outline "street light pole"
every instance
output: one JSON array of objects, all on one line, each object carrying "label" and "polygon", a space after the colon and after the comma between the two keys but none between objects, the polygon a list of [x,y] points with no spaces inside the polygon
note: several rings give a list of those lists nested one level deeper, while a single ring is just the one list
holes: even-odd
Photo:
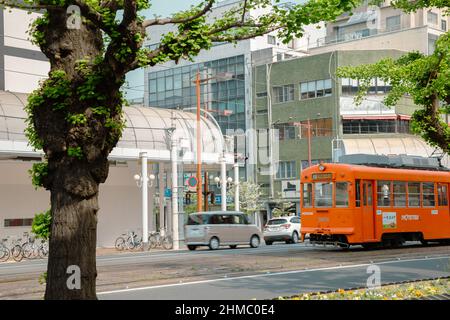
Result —
[{"label": "street light pole", "polygon": [[202,211],[202,183],[201,154],[202,150],[201,141],[201,119],[200,115],[201,99],[200,94],[201,96],[200,79],[200,73],[201,72],[197,71],[196,82],[197,106],[197,181],[198,179],[197,186],[197,211],[200,212]]},{"label": "street light pole", "polygon": [[147,153],[142,151],[140,155],[141,159],[141,166],[142,188],[142,222],[143,228],[142,241],[143,241],[145,245],[148,241],[148,187],[147,164]]}]

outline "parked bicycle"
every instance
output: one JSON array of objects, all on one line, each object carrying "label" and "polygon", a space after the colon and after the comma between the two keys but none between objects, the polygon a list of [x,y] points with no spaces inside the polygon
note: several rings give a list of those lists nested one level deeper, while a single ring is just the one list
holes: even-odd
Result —
[{"label": "parked bicycle", "polygon": [[48,243],[46,240],[42,239],[36,239],[36,237],[32,235],[28,237],[27,242],[23,243],[21,249],[23,258],[31,259],[40,258],[44,258],[48,256],[49,250]]},{"label": "parked bicycle", "polygon": [[152,249],[158,247],[162,247],[167,250],[168,250],[172,249],[173,245],[173,241],[172,237],[168,234],[167,233],[165,229],[161,229],[160,232],[152,232],[149,237],[149,247],[147,248]]},{"label": "parked bicycle", "polygon": [[26,239],[28,237],[28,233],[25,232],[22,238],[17,238],[11,241],[10,250],[11,255],[13,259],[17,262],[19,262],[23,259],[23,255],[22,246],[25,241],[23,240]]},{"label": "parked bicycle", "polygon": [[115,248],[120,251],[127,250],[132,250],[137,249],[142,250],[143,248],[143,244],[142,237],[138,237],[138,234],[134,231],[127,231],[129,232],[123,234],[116,239],[115,244]]},{"label": "parked bicycle", "polygon": [[0,262],[4,262],[8,260],[10,256],[10,251],[8,247],[7,246],[8,239],[6,238],[4,238],[0,243]]}]

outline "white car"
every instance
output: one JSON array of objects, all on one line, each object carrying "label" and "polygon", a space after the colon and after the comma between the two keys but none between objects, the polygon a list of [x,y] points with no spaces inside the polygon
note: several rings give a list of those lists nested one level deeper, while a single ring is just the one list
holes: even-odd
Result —
[{"label": "white car", "polygon": [[300,218],[297,216],[283,216],[270,219],[267,223],[264,228],[264,238],[266,245],[271,245],[275,241],[283,241],[287,243],[292,243],[294,244],[298,242],[300,233]]}]

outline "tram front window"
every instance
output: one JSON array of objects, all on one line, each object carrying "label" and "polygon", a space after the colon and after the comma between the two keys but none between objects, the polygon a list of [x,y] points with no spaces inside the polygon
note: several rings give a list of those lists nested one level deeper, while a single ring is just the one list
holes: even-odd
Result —
[{"label": "tram front window", "polygon": [[348,207],[348,183],[346,182],[336,182],[336,207]]},{"label": "tram front window", "polygon": [[315,207],[332,207],[333,191],[333,186],[332,182],[324,182],[322,183],[315,183],[314,195],[314,201]]}]

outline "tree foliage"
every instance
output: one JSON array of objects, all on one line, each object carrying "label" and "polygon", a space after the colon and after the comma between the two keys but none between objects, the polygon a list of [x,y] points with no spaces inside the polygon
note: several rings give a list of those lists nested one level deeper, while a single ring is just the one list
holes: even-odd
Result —
[{"label": "tree foliage", "polygon": [[[415,111],[412,117],[412,130],[419,135],[431,145],[441,148],[447,155],[450,151],[450,128],[440,115],[450,112],[450,33],[446,32],[438,38],[435,47],[435,51],[428,56],[418,52],[410,52],[397,59],[387,58],[373,64],[354,66],[348,66],[339,68],[337,76],[351,78],[360,80],[360,89],[355,98],[356,103],[360,104],[368,90],[372,79],[376,77],[391,84],[392,88],[385,98],[384,103],[389,106],[395,106],[399,99],[406,95],[410,96],[414,103],[422,108]],[[448,14],[448,1],[437,0],[433,1],[419,1],[397,0],[392,4],[408,12],[416,11],[421,8],[434,7],[445,9]]]},{"label": "tree foliage", "polygon": [[50,209],[46,211],[41,213],[36,214],[33,220],[32,227],[31,231],[39,238],[46,240],[48,240],[49,239],[51,230],[50,231],[52,217],[51,219],[51,214]]},{"label": "tree foliage", "polygon": [[[239,182],[239,194],[240,210],[247,214],[251,214],[263,209],[262,201],[261,196],[262,198],[263,193],[261,189],[261,185],[251,182]],[[236,185],[233,184],[233,187],[228,190],[228,196],[234,198]]]}]

